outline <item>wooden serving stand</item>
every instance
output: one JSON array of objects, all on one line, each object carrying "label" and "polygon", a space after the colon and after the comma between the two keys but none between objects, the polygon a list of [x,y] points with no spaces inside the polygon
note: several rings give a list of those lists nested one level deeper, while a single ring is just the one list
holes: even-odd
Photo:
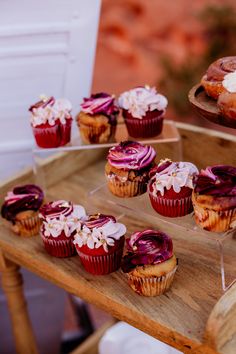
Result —
[{"label": "wooden serving stand", "polygon": [[[229,354],[236,354],[236,283],[222,296],[222,291],[218,277],[219,263],[214,250],[206,239],[204,252],[199,251],[201,241],[197,241],[190,248],[188,242],[192,236],[165,225],[165,231],[171,234],[175,233],[174,248],[180,263],[171,289],[164,295],[153,298],[140,297],[128,287],[126,276],[120,270],[107,276],[94,276],[84,271],[77,256],[65,259],[60,259],[49,256],[45,251],[40,236],[23,239],[13,234],[1,219],[0,230],[0,268],[2,275],[2,284],[7,300],[18,354],[34,354],[38,353],[25,302],[19,266],[23,267],[69,292],[106,311],[118,319],[126,322],[185,353],[214,354],[218,353]],[[88,201],[88,192],[104,181],[103,171],[107,149],[85,150],[61,153],[42,162],[41,166],[47,185],[47,200],[66,199],[84,205],[89,212],[95,207]],[[228,164],[236,166],[236,137],[214,131],[179,123],[177,123],[183,142],[183,160],[193,162],[200,168],[215,164]],[[8,190],[17,184],[36,182],[33,171],[29,169],[0,186],[0,192],[2,199]],[[138,215],[128,215],[122,220],[127,226],[128,234],[147,225],[148,220],[143,221]],[[92,353],[92,348],[107,327],[102,329],[73,353]],[[167,144],[158,145],[158,158],[172,157],[172,148]],[[235,256],[236,245],[227,249],[226,261],[230,265]],[[107,212],[105,199],[99,211]],[[235,267],[230,273],[235,274]]]}]

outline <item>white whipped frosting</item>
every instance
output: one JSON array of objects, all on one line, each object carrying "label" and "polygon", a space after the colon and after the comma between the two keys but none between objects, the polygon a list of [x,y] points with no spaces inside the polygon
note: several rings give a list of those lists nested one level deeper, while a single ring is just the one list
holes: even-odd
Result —
[{"label": "white whipped frosting", "polygon": [[[160,172],[155,175],[152,179],[153,183],[152,182],[153,192],[154,196],[157,196],[158,191],[163,197],[165,189],[170,190],[173,186],[173,190],[178,194],[183,186],[188,187],[192,189],[194,188],[193,181],[193,177],[199,173],[197,167],[193,164],[189,162],[172,162],[167,168]],[[166,162],[166,160],[162,161],[161,160],[161,164]]]},{"label": "white whipped frosting", "polygon": [[70,237],[74,231],[78,229],[80,230],[81,228],[81,221],[86,219],[86,213],[84,208],[80,205],[75,205],[74,204],[72,213],[70,215],[66,216],[62,214],[58,218],[54,218],[46,217],[46,221],[43,221],[44,232],[44,236],[47,237],[53,236],[52,237],[56,238],[64,231],[66,237]]},{"label": "white whipped frosting", "polygon": [[236,93],[236,71],[233,72],[228,74],[227,73],[224,77],[224,79],[222,83],[223,87],[229,92],[232,93]]},{"label": "white whipped frosting", "polygon": [[114,246],[115,240],[119,240],[126,232],[126,226],[120,223],[115,223],[112,221],[110,221],[101,227],[90,229],[84,225],[81,229],[77,229],[77,232],[74,237],[74,244],[80,246],[87,245],[91,249],[98,248],[102,246],[106,253],[108,250],[108,246]]},{"label": "white whipped frosting", "polygon": [[[60,120],[61,123],[64,124],[66,123],[66,119],[70,119],[71,118],[71,114],[70,113],[72,109],[72,106],[69,100],[65,99],[61,98],[63,99],[56,99],[53,105],[49,104],[45,107],[43,107],[33,108],[30,119],[32,125],[35,127],[42,124],[48,123],[52,126],[55,125],[56,120]],[[44,98],[45,102],[48,99]]]},{"label": "white whipped frosting", "polygon": [[126,110],[135,118],[142,119],[143,115],[144,117],[148,111],[156,110],[165,112],[168,102],[165,96],[157,93],[155,87],[150,88],[148,85],[144,87],[138,87],[131,90],[125,92],[121,94],[118,100],[118,104],[121,108]]}]

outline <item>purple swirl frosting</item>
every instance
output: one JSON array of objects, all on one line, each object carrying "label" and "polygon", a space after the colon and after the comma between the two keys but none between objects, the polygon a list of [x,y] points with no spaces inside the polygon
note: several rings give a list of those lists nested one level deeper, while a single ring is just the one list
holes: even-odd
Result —
[{"label": "purple swirl frosting", "polygon": [[41,107],[42,108],[46,108],[48,106],[52,106],[54,105],[56,100],[55,99],[55,98],[51,96],[51,97],[48,98],[44,100],[41,100],[37,102],[29,107],[29,111],[32,112],[35,110],[33,109],[37,109]]},{"label": "purple swirl frosting", "polygon": [[40,216],[43,220],[50,219],[58,219],[62,216],[64,216],[65,217],[70,215],[73,211],[73,204],[70,202],[63,200],[59,200],[57,201],[50,202],[48,203],[43,205],[40,209]]},{"label": "purple swirl frosting", "polygon": [[83,112],[92,115],[103,114],[107,116],[111,122],[112,123],[116,122],[116,117],[119,112],[119,109],[115,103],[115,97],[103,92],[102,93],[92,94],[89,98],[85,98],[83,99],[83,103],[80,105]]},{"label": "purple swirl frosting", "polygon": [[232,197],[236,197],[236,167],[224,165],[215,165],[217,166],[208,167],[204,170],[201,170],[200,174],[196,178],[195,184],[196,184],[194,191],[200,194],[213,195],[211,196],[223,197],[227,196]]},{"label": "purple swirl frosting", "polygon": [[132,270],[137,266],[149,265],[153,265],[161,263],[169,259],[173,256],[173,244],[171,239],[169,236],[162,232],[150,229],[142,231],[133,233],[130,238],[126,240],[127,248],[128,253],[124,256],[122,265],[122,269],[126,274]]},{"label": "purple swirl frosting", "polygon": [[112,147],[109,151],[107,158],[111,166],[112,166],[118,169],[122,169],[127,170],[131,169],[134,170],[138,170],[142,169],[151,165],[154,160],[156,156],[156,152],[152,147],[148,145],[144,145],[140,143],[131,141],[124,141],[126,142],[121,142],[118,146]]},{"label": "purple swirl frosting", "polygon": [[40,187],[33,184],[26,184],[28,185],[19,186],[15,187],[12,191],[8,192],[3,205],[2,204],[1,213],[2,217],[10,221],[14,222],[17,214],[21,212],[30,210],[34,211],[38,211],[41,206],[43,202],[44,194]]},{"label": "purple swirl frosting", "polygon": [[90,215],[88,219],[89,220],[84,221],[84,223],[82,223],[90,229],[98,228],[102,227],[107,224],[107,223],[111,221],[115,223],[116,221],[115,217],[111,216],[112,215],[107,215],[101,214],[97,213],[99,214]]}]

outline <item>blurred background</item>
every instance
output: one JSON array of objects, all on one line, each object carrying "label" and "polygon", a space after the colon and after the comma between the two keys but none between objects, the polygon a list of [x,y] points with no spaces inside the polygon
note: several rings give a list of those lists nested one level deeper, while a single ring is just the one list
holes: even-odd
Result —
[{"label": "blurred background", "polygon": [[234,129],[226,129],[210,123],[203,119],[196,116],[188,103],[187,95],[191,87],[197,84],[211,62],[220,57],[230,55],[236,55],[236,2],[232,0],[179,0],[173,1],[167,0],[119,0],[113,1],[103,0],[102,4],[93,83],[93,91],[108,91],[116,94],[133,87],[145,84],[156,85],[158,90],[168,97],[169,103],[167,118],[208,127],[218,130],[223,130],[235,135]]}]

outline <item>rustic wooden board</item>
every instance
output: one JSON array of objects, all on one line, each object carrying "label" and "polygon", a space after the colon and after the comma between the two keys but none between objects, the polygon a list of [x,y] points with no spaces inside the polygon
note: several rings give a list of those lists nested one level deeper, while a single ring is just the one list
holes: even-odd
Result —
[{"label": "rustic wooden board", "polygon": [[236,128],[236,120],[228,119],[227,118],[222,116],[218,108],[216,103],[217,101],[212,99],[206,94],[204,89],[202,85],[200,84],[196,84],[190,91],[188,97],[190,102],[195,110],[201,117],[205,118],[214,123],[224,126],[234,128]]},{"label": "rustic wooden board", "polygon": [[[173,286],[167,294],[154,298],[144,298],[134,293],[128,286],[125,275],[121,271],[105,276],[92,276],[84,271],[77,256],[66,259],[51,258],[44,250],[41,239],[37,236],[31,239],[23,239],[16,236],[1,223],[0,228],[0,248],[6,257],[24,267],[70,292],[94,304],[110,313],[115,317],[125,321],[138,328],[186,353],[216,353],[203,338],[207,320],[214,306],[222,294],[220,280],[218,253],[214,242],[194,236],[191,232],[187,233],[172,227],[142,216],[129,214],[122,218],[128,229],[128,233],[148,227],[154,227],[164,230],[172,236],[176,255],[179,259],[179,266]],[[88,197],[88,191],[94,188],[104,181],[104,151],[95,154],[86,161],[87,157],[83,154],[63,154],[62,159],[50,159],[42,164],[47,177],[47,196],[49,200],[64,198],[74,202],[84,204],[89,212],[100,211],[120,214],[120,210],[113,211],[104,201],[103,205],[93,205]],[[201,158],[204,162],[204,166],[212,162],[212,153],[216,151],[215,160],[219,158],[220,150],[222,162],[231,164],[235,163],[235,153],[236,143],[235,138],[215,133],[209,138],[207,131],[199,132],[182,125],[181,134],[184,138],[184,156],[202,166]],[[234,277],[236,244],[235,240],[231,240],[226,249],[226,264],[230,276]],[[1,188],[2,195],[6,188],[24,180],[22,175]],[[28,172],[25,176],[26,181],[33,176]],[[194,142],[198,142],[198,149],[192,148]]]},{"label": "rustic wooden board", "polygon": [[[159,339],[187,353],[193,352],[206,353],[206,347],[202,342],[205,325],[212,308],[222,294],[219,273],[219,263],[215,246],[207,240],[202,245],[202,241],[190,234],[186,236],[182,231],[174,230],[170,227],[164,226],[165,231],[170,233],[173,238],[176,254],[180,261],[180,265],[172,289],[165,295],[155,298],[143,298],[136,294],[128,287],[125,275],[120,271],[110,275],[101,277],[92,276],[83,270],[77,257],[70,258],[63,260],[51,257],[45,253],[40,237],[25,240],[15,236],[2,225],[0,229],[1,234],[0,243],[1,248],[8,257],[32,271],[71,292],[111,313],[116,317],[129,323],[141,329]],[[104,178],[102,173],[104,162],[102,161],[81,171],[62,181],[48,190],[48,199],[65,198],[87,205],[88,210],[94,211],[87,198],[87,191],[92,187],[87,182],[86,176],[93,175],[93,187]],[[135,217],[128,216],[123,219],[130,232],[150,226],[157,227],[151,220],[139,220]],[[235,253],[235,248],[230,247],[229,262]],[[163,229],[162,225],[158,223],[158,228]],[[100,210],[105,210],[103,205]]]}]

